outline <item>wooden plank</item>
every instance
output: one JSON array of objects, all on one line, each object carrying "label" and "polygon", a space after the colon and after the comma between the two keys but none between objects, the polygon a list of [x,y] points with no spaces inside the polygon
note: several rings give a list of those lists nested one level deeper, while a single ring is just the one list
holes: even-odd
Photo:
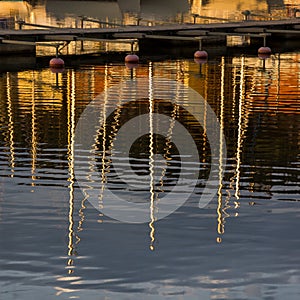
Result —
[{"label": "wooden plank", "polygon": [[197,29],[193,30],[181,30],[176,32],[177,35],[184,36],[199,36],[206,35],[208,31],[200,30],[196,30]]},{"label": "wooden plank", "polygon": [[191,41],[196,41],[198,40],[194,37],[188,37],[178,36],[174,36],[160,35],[154,34],[152,35],[144,35],[144,38],[153,39],[159,39],[170,40],[174,40]]},{"label": "wooden plank", "polygon": [[235,32],[242,33],[275,33],[292,34],[298,34],[300,33],[299,29],[298,32],[295,28],[295,30],[291,29],[290,30],[282,29],[273,29],[261,28],[254,27],[250,28],[238,28],[234,30]]},{"label": "wooden plank", "polygon": [[145,34],[144,33],[140,33],[136,32],[137,33],[117,33],[113,34],[113,37],[116,38],[135,38],[139,39],[143,38]]},{"label": "wooden plank", "polygon": [[263,38],[265,36],[269,36],[272,34],[270,33],[258,33],[260,34],[252,33],[241,33],[235,32],[231,33],[225,32],[208,32],[208,35],[221,36],[246,36],[255,37],[259,37]]},{"label": "wooden plank", "polygon": [[300,30],[283,30],[269,29],[265,31],[271,33],[275,33],[290,34],[300,34]]},{"label": "wooden plank", "polygon": [[20,45],[35,46],[36,44],[35,42],[23,41],[13,40],[1,39],[1,43],[6,44]]},{"label": "wooden plank", "polygon": [[26,41],[10,39],[5,39],[0,37],[0,43],[5,44],[19,45],[30,46],[43,46],[52,47],[56,47],[60,45],[64,45],[64,43],[58,43],[54,44],[50,43],[38,42]]},{"label": "wooden plank", "polygon": [[253,27],[247,28],[243,27],[241,28],[237,28],[233,31],[235,32],[242,33],[261,33],[265,32],[266,29],[261,27]]},{"label": "wooden plank", "polygon": [[44,40],[51,41],[71,41],[76,40],[74,39],[78,36],[74,35],[46,35],[44,38]]},{"label": "wooden plank", "polygon": [[136,39],[102,39],[98,38],[80,37],[76,37],[75,40],[82,41],[100,42],[120,43],[124,43],[131,44],[139,41]]}]

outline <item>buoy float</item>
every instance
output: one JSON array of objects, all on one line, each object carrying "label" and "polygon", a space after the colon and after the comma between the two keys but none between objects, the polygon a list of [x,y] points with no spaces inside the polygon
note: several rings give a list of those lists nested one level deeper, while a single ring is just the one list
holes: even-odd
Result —
[{"label": "buoy float", "polygon": [[261,47],[258,49],[258,54],[262,54],[267,55],[265,54],[271,55],[272,52],[270,48],[265,46]]},{"label": "buoy float", "polygon": [[128,54],[125,58],[125,63],[132,63],[137,64],[139,61],[139,57],[135,54]]},{"label": "buoy float", "polygon": [[64,67],[64,62],[61,58],[55,57],[56,58],[52,58],[49,63],[50,68],[60,68],[60,69]]},{"label": "buoy float", "polygon": [[194,53],[194,58],[201,59],[207,59],[208,57],[208,53],[206,51],[202,50],[199,50]]},{"label": "buoy float", "polygon": [[133,63],[129,62],[131,63],[126,62],[125,65],[128,69],[133,69],[138,67],[138,63]]},{"label": "buoy float", "polygon": [[56,74],[61,73],[63,73],[65,69],[63,68],[65,67],[58,68],[60,67],[50,67],[51,72]]},{"label": "buoy float", "polygon": [[263,60],[270,58],[271,55],[269,54],[264,54],[260,53],[259,52],[258,57]]},{"label": "buoy float", "polygon": [[194,62],[198,64],[202,64],[207,63],[207,58],[194,58]]}]

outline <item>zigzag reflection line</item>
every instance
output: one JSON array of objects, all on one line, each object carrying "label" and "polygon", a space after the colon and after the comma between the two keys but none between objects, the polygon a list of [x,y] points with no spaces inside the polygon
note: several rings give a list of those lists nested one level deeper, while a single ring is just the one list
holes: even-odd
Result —
[{"label": "zigzag reflection line", "polygon": [[149,150],[149,160],[150,182],[150,219],[149,226],[151,230],[150,233],[150,250],[154,250],[155,233],[155,229],[154,224],[156,219],[155,218],[155,202],[154,179],[154,159],[153,136],[154,132],[153,123],[153,115],[154,111],[153,102],[153,97],[152,74],[152,63],[150,63],[149,66],[149,131],[150,135]]},{"label": "zigzag reflection line", "polygon": [[[136,110],[132,112],[127,110],[134,108],[133,106],[140,102],[149,101],[149,97],[140,86],[150,82],[143,79],[138,78],[128,82],[122,83],[121,86],[115,87],[110,90],[109,94],[116,99],[116,95],[120,95],[120,90],[125,86],[123,104],[121,107],[123,109],[120,118],[120,126],[126,123],[128,127],[133,126],[133,122],[134,116],[140,115],[149,120],[146,116],[149,112],[149,106],[146,113],[145,108]],[[212,146],[212,158],[210,174],[203,192],[199,201],[199,207],[201,208],[207,205],[217,193],[217,183],[216,181],[218,168],[220,141],[219,123],[213,110],[207,104],[207,112],[206,117],[209,123],[206,131],[208,140]],[[111,195],[113,200],[105,204],[104,213],[118,220],[135,223],[144,222],[149,222],[149,204],[146,203],[137,205],[120,197],[112,195],[112,192],[106,189],[103,195]],[[92,154],[91,147],[95,142],[95,127],[100,119],[97,114],[103,116],[103,102],[99,105],[99,101],[103,101],[103,95],[93,102],[90,107],[85,110],[78,124],[78,142],[77,153],[81,154],[81,148],[84,147]],[[191,88],[187,88],[178,82],[153,78],[153,84],[155,84],[155,99],[161,99],[166,103],[170,101],[171,97],[173,102],[176,90],[170,88],[179,84],[180,96],[187,96],[189,100],[200,102],[200,111],[196,110],[196,115],[189,113],[200,126],[203,122],[203,109],[205,105],[205,100]],[[183,192],[184,197],[177,197],[172,207],[166,206],[171,196],[161,198],[160,201],[163,209],[158,213],[160,219],[176,210],[179,206],[183,204],[192,192],[194,187],[189,184]],[[79,162],[76,166],[80,172],[79,174],[84,180],[81,185],[83,189],[90,186],[94,186],[94,188],[89,199],[94,206],[98,209],[97,199],[99,194],[99,190],[95,184],[86,182],[86,177],[82,172],[84,164],[88,167],[82,156],[79,156]],[[192,149],[183,145],[179,148],[187,154],[192,150],[195,155],[200,153],[192,142],[194,135],[189,136],[189,141],[194,148]],[[124,140],[118,139],[114,140],[115,146],[127,147],[125,151],[129,146],[128,142],[132,143],[133,134],[128,139]],[[170,113],[168,118],[166,115],[160,119],[164,120],[165,134],[170,129],[169,135],[173,132],[169,127]],[[113,117],[116,117],[112,107],[107,107],[107,114],[112,111],[106,119],[110,118],[109,122],[114,122]],[[198,170],[194,170],[190,175],[194,186],[198,179],[196,172]],[[96,184],[99,180],[99,167],[98,172],[94,171],[91,177]],[[179,108],[180,115],[182,108],[184,112],[189,111],[185,100]],[[143,123],[142,130],[149,134],[147,128],[147,123]],[[190,131],[184,126],[178,128],[179,132]],[[94,155],[89,161],[97,162],[97,158]],[[111,124],[107,126],[106,130],[112,131]],[[106,132],[106,149],[108,142],[108,132]],[[90,130],[92,134],[88,137],[86,129]],[[99,145],[99,139],[97,139],[98,146],[102,147],[103,139]],[[180,185],[172,191],[180,191]],[[187,157],[191,155],[185,155],[186,163],[188,163]],[[169,106],[170,112],[175,108]],[[126,135],[125,129],[120,133]],[[182,138],[178,135],[178,142]],[[166,90],[166,84],[170,87]],[[179,180],[183,180],[182,174]],[[125,208],[124,212],[119,209]],[[128,214],[130,208],[132,213]],[[132,212],[137,212],[137,216]],[[155,100],[152,104],[156,105]],[[153,114],[154,119],[157,116]],[[131,117],[129,120],[125,117]],[[224,157],[226,152],[224,148]]]},{"label": "zigzag reflection line", "polygon": [[9,136],[8,141],[9,139],[10,156],[9,163],[11,171],[11,177],[14,177],[15,169],[15,147],[14,138],[15,134],[14,129],[13,108],[12,106],[11,87],[12,89],[11,82],[10,74],[8,71],[7,73],[6,83],[7,89],[6,93],[7,95],[7,99],[8,105],[7,103],[8,123],[8,130]]}]

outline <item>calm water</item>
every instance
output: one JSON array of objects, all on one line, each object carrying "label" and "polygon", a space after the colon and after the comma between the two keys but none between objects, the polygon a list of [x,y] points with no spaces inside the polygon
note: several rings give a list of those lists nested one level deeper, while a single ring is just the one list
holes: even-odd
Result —
[{"label": "calm water", "polygon": [[[42,292],[45,299],[66,299],[70,298],[93,299],[272,299],[298,299],[300,294],[299,225],[300,210],[299,201],[299,132],[300,92],[299,52],[272,56],[263,67],[263,62],[255,57],[220,58],[199,66],[192,60],[150,62],[131,71],[122,65],[84,66],[76,69],[67,69],[57,77],[48,69],[1,73],[1,205],[0,224],[1,248],[1,299],[36,299]],[[92,206],[79,185],[76,175],[83,176],[75,169],[76,125],[85,116],[85,110],[94,98],[102,102],[101,109],[118,109],[118,119],[106,121],[108,142],[98,139],[98,169],[109,167],[110,155],[102,161],[105,145],[113,148],[117,136],[110,127],[122,125],[130,115],[130,111],[118,103],[126,89],[119,82],[145,80],[152,83],[154,99],[157,78],[164,81],[165,90],[174,89],[174,81],[189,86],[202,95],[218,117],[226,138],[227,156],[225,163],[218,166],[226,172],[218,180],[218,192],[205,209],[199,209],[198,205],[211,161],[210,147],[204,134],[188,113],[178,111],[178,120],[189,124],[189,132],[195,131],[195,142],[199,150],[199,180],[194,191],[184,205],[162,220],[136,224],[119,222],[102,214]],[[132,167],[138,177],[149,171],[149,138],[145,137],[134,143]],[[176,183],[181,159],[175,148],[169,152],[170,169],[161,187],[167,191]],[[119,185],[113,173],[105,172],[107,186],[119,193],[127,189],[126,183]],[[145,202],[150,201],[149,186],[142,184],[131,190],[131,195],[143,195]],[[166,141],[155,135],[154,153],[163,155]],[[170,108],[161,100],[155,102],[161,114],[170,114]],[[150,98],[132,104],[131,111],[142,111]],[[202,109],[199,102],[188,103],[191,114]],[[149,95],[149,85],[139,85],[140,91]],[[120,91],[119,97],[109,91],[116,88]],[[115,164],[117,170],[125,165]],[[100,171],[98,185],[103,179]],[[177,196],[179,192],[173,191],[174,200]],[[122,112],[125,118],[122,124]]]},{"label": "calm water", "polygon": [[[75,68],[67,67],[63,73],[55,74],[47,68],[26,69],[0,73],[0,299],[137,299],[300,299],[300,260],[299,256],[300,184],[300,50],[288,53],[276,53],[264,61],[255,56],[215,57],[201,65],[190,59],[150,61],[130,70],[123,64],[82,64]],[[118,203],[112,208],[121,218],[114,219],[109,208],[115,196],[125,199],[127,204],[144,205],[148,208],[146,221],[142,223],[122,222],[122,218],[129,217],[136,221],[141,214]],[[205,208],[199,208],[207,187],[209,181],[214,194]],[[164,210],[170,213],[159,219]],[[207,4],[203,9],[214,10]]]}]

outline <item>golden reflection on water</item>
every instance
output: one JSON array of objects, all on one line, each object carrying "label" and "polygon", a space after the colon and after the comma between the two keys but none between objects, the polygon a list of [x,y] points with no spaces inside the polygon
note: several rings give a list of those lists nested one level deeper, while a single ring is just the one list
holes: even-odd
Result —
[{"label": "golden reflection on water", "polygon": [[[106,127],[107,127],[106,122],[103,122],[103,130],[102,134],[103,138],[103,150],[101,160],[101,170],[100,174],[102,186],[101,184],[101,190],[99,196],[99,210],[103,209],[103,197],[105,185],[106,182],[107,184],[107,175],[105,174],[109,173],[109,170],[110,166],[107,162],[107,157],[106,159],[107,151],[110,149],[106,149],[107,132]],[[99,118],[103,119],[105,118],[107,109],[108,101],[108,95],[107,91],[108,87],[108,67],[106,64],[104,74],[104,92],[103,115]],[[96,141],[95,139],[95,153],[96,151],[97,139]],[[99,222],[101,223],[102,222],[102,218],[100,218]],[[115,119],[116,123],[118,122],[118,119]],[[99,216],[101,217],[101,213]],[[100,124],[100,119],[99,122]]]},{"label": "golden reflection on water", "polygon": [[245,73],[244,69],[245,67],[245,59],[243,56],[241,60],[240,75],[240,86],[239,99],[238,104],[239,102],[238,111],[238,135],[237,140],[236,161],[236,175],[235,194],[235,198],[237,199],[236,203],[236,207],[238,207],[238,202],[240,195],[239,189],[240,181],[240,169],[241,165],[242,137],[243,132],[242,134],[243,128],[242,130],[243,114],[243,110],[244,104],[243,106],[244,95]]},{"label": "golden reflection on water", "polygon": [[[220,134],[220,138],[219,143],[220,143],[219,164],[219,176],[218,199],[218,205],[217,209],[218,219],[217,231],[220,235],[224,234],[225,230],[225,218],[224,214],[226,213],[226,209],[223,205],[223,194],[222,196],[223,188],[223,183],[222,185],[223,178],[223,174],[224,170],[223,161],[224,154],[223,153],[223,141],[222,134]],[[220,105],[220,115],[219,119],[220,125],[220,129],[221,133],[224,132],[224,96],[225,90],[224,92],[225,84],[225,63],[224,58],[223,56],[221,63],[221,82]],[[221,242],[221,237],[220,240]]]},{"label": "golden reflection on water", "polygon": [[[6,161],[11,179],[19,176],[24,178],[24,174],[20,171],[18,158],[20,147],[30,154],[30,163],[28,167],[28,184],[37,189],[38,174],[43,168],[39,161],[40,155],[39,151],[40,143],[50,144],[55,148],[66,150],[66,157],[68,173],[66,180],[69,198],[67,235],[68,240],[66,244],[67,260],[64,264],[69,276],[56,278],[60,281],[73,281],[81,277],[74,277],[76,249],[80,242],[80,232],[84,230],[85,212],[87,198],[81,199],[77,210],[74,195],[76,179],[74,173],[74,137],[76,122],[82,111],[94,95],[104,91],[103,115],[98,117],[100,122],[105,116],[109,104],[107,91],[111,85],[130,74],[132,79],[141,76],[149,76],[150,81],[156,75],[174,79],[190,86],[202,94],[207,101],[205,105],[210,104],[218,114],[220,122],[220,129],[226,131],[228,121],[236,124],[236,135],[230,130],[228,137],[233,144],[232,149],[234,165],[227,183],[222,174],[226,166],[223,161],[222,145],[220,149],[219,171],[216,213],[217,219],[215,232],[217,232],[216,242],[221,244],[226,235],[226,219],[235,216],[239,216],[240,207],[245,199],[243,193],[246,188],[253,194],[266,175],[257,178],[243,179],[245,165],[249,164],[248,168],[255,168],[259,161],[247,161],[247,138],[253,138],[250,128],[255,116],[271,122],[273,118],[289,135],[288,118],[294,118],[295,122],[294,127],[299,127],[295,116],[300,114],[299,103],[300,69],[299,54],[277,54],[266,60],[260,60],[256,57],[247,57],[243,56],[234,58],[228,64],[223,56],[219,65],[209,63],[197,66],[193,61],[179,60],[172,62],[151,62],[145,66],[141,64],[138,69],[129,70],[122,66],[109,65],[89,67],[85,70],[67,70],[62,74],[51,74],[49,70],[27,71],[16,73],[7,72],[1,80],[4,97],[1,101],[1,119],[5,128],[1,134],[5,148]],[[155,214],[159,200],[159,195],[154,188],[155,167],[153,134],[155,125],[153,121],[153,100],[151,83],[149,87],[150,133],[150,153],[149,158],[150,180],[149,187],[150,195],[149,249],[154,252],[157,236]],[[107,184],[107,175],[110,171],[109,151],[113,146],[113,142],[120,124],[122,94],[120,94],[116,106],[112,128],[109,137],[106,131],[106,123],[102,121],[103,127],[103,146],[100,181]],[[289,160],[299,161],[299,152],[291,151],[287,145],[286,153],[278,151],[278,145],[270,139],[272,144],[268,151],[274,148],[274,159],[283,159],[290,154]],[[208,141],[206,137],[206,108],[205,106],[203,130],[203,151],[202,162],[207,163]],[[166,141],[171,141],[173,126],[178,113],[178,106],[174,105],[170,120],[170,125]],[[56,287],[58,296],[64,293],[75,293],[79,290]],[[300,131],[290,138],[300,148]],[[160,181],[160,192],[164,190],[163,179],[167,168],[163,168]],[[168,160],[171,143],[166,143],[164,159]],[[21,139],[24,132],[30,136],[26,136],[29,146]],[[99,209],[103,208],[103,200],[100,192],[99,199]],[[0,199],[5,186],[0,182]],[[99,214],[99,223],[103,223],[103,215]],[[107,140],[112,141],[108,150],[106,148]],[[252,150],[255,154],[260,151],[259,147]],[[75,219],[76,214],[79,218],[77,226]],[[46,110],[48,117],[41,116]],[[51,168],[51,162],[44,163]]]},{"label": "golden reflection on water", "polygon": [[[262,68],[262,61],[255,57],[235,57],[228,63],[223,57],[219,65],[207,64],[201,66],[199,78],[199,66],[192,61],[160,62],[151,62],[132,71],[132,80],[137,77],[148,76],[150,81],[149,90],[150,128],[150,148],[149,163],[151,179],[149,187],[151,195],[149,209],[151,221],[149,225],[150,250],[155,250],[155,212],[159,198],[154,189],[154,160],[153,139],[154,125],[150,114],[154,112],[151,82],[153,76],[164,76],[183,82],[201,93],[219,115],[221,130],[226,131],[228,119],[236,124],[236,136],[230,138],[234,148],[234,170],[231,174],[227,188],[221,175],[225,167],[222,161],[222,153],[220,153],[218,202],[216,210],[217,216],[217,242],[221,242],[225,231],[226,218],[230,217],[229,209],[233,207],[233,216],[237,216],[241,200],[241,181],[244,149],[248,132],[249,123],[256,112],[263,112],[263,116],[290,115],[294,116],[299,113],[299,86],[300,72],[297,54],[275,55],[265,62],[266,67]],[[75,234],[74,214],[80,215],[76,229],[77,233],[83,230],[85,204],[86,198],[82,199],[77,211],[74,205],[74,134],[77,120],[81,112],[90,101],[91,95],[104,92],[103,115],[98,117],[100,122],[106,116],[106,108],[110,105],[107,92],[110,86],[128,75],[129,70],[122,66],[106,65],[80,70],[67,70],[58,77],[58,88],[54,75],[47,70],[14,73],[6,73],[2,80],[2,85],[5,89],[5,99],[0,99],[5,105],[1,104],[1,119],[6,113],[7,131],[3,132],[4,143],[9,153],[7,160],[11,177],[18,175],[16,168],[16,142],[23,143],[16,131],[24,131],[26,118],[20,117],[17,112],[30,115],[28,122],[30,130],[30,151],[31,159],[30,171],[31,187],[36,185],[37,175],[42,167],[38,163],[38,146],[40,142],[49,142],[63,127],[67,131],[65,142],[55,146],[60,147],[66,145],[68,168],[69,209],[68,218],[68,257],[67,268],[71,273],[75,251],[75,245],[79,243],[80,237]],[[114,104],[116,108],[112,128],[107,137],[105,121],[103,127],[103,147],[100,176],[102,183],[106,183],[110,167],[108,154],[118,130],[120,123],[122,92]],[[170,118],[169,130],[166,141],[170,141],[175,120],[178,113],[178,107],[174,105]],[[203,138],[203,162],[206,162],[207,145],[206,134],[206,116],[204,111]],[[47,110],[53,117],[53,124],[47,123],[40,114]],[[168,159],[171,144],[166,144],[164,158]],[[160,188],[163,192],[163,180],[165,168],[161,172]],[[249,182],[249,190],[254,191],[256,187],[255,182]],[[67,110],[66,125],[63,117],[65,101]],[[109,150],[105,148],[108,140],[112,143]],[[47,131],[54,128],[54,135],[50,136]],[[43,133],[49,141],[40,139]],[[99,208],[103,205],[99,195]],[[103,219],[100,213],[99,222]],[[299,139],[299,135],[293,138]]]},{"label": "golden reflection on water", "polygon": [[155,219],[155,188],[154,173],[155,169],[154,162],[155,164],[154,155],[154,146],[153,148],[154,141],[153,139],[154,133],[153,115],[154,111],[153,102],[153,98],[152,67],[152,63],[150,63],[149,66],[149,95],[148,93],[149,100],[148,98],[149,104],[149,132],[150,136],[149,147],[149,165],[150,179],[149,183],[150,193],[150,220],[151,220],[149,224],[150,230],[150,239],[151,239],[149,248],[152,252],[155,248],[154,249],[155,236],[155,229],[154,225]]},{"label": "golden reflection on water", "polygon": [[75,78],[75,73],[72,69],[72,71],[68,72],[67,85],[67,128],[68,134],[67,153],[68,167],[69,179],[68,177],[69,185],[69,212],[68,216],[69,221],[68,232],[68,254],[69,258],[67,263],[68,269],[69,274],[73,273],[73,269],[72,269],[74,261],[72,257],[74,254],[75,249],[74,248],[74,188],[75,179],[74,164],[74,154],[75,132],[75,126],[76,128],[75,119],[75,108],[76,104],[75,85],[76,87]]},{"label": "golden reflection on water", "polygon": [[34,187],[35,186],[36,174],[36,170],[37,150],[37,141],[36,122],[36,118],[35,99],[35,82],[34,73],[32,73],[32,92],[31,90],[32,96],[32,109],[31,116],[32,114],[31,129],[31,148],[32,162],[31,177],[32,181],[31,185]]},{"label": "golden reflection on water", "polygon": [[[94,149],[96,155],[101,157],[101,169],[100,176],[102,184],[98,199],[98,206],[101,211],[104,207],[103,200],[105,185],[107,182],[107,176],[110,172],[111,164],[111,159],[109,156],[112,154],[111,151],[114,146],[114,141],[117,134],[120,123],[121,112],[122,108],[121,107],[122,93],[120,93],[116,103],[116,108],[114,112],[113,120],[112,124],[108,124],[105,120],[107,114],[107,110],[110,104],[108,91],[109,85],[109,68],[106,64],[104,72],[104,83],[103,92],[104,96],[102,114],[99,118],[99,124],[102,124],[101,128],[102,142],[102,150],[100,154],[97,153],[98,136],[95,136],[95,140]],[[98,222],[101,223],[103,222],[103,214],[100,213]],[[111,125],[111,131],[107,132],[107,126]],[[110,142],[108,146],[108,141]],[[91,162],[91,167],[93,164]]]},{"label": "golden reflection on water", "polygon": [[11,80],[10,73],[6,73],[6,81],[7,101],[8,121],[8,131],[9,135],[8,139],[9,141],[9,150],[10,156],[9,163],[11,171],[11,177],[15,176],[14,175],[15,163],[15,156],[14,137],[15,133],[14,132],[13,110],[12,108],[11,89],[12,89],[11,84]]}]

